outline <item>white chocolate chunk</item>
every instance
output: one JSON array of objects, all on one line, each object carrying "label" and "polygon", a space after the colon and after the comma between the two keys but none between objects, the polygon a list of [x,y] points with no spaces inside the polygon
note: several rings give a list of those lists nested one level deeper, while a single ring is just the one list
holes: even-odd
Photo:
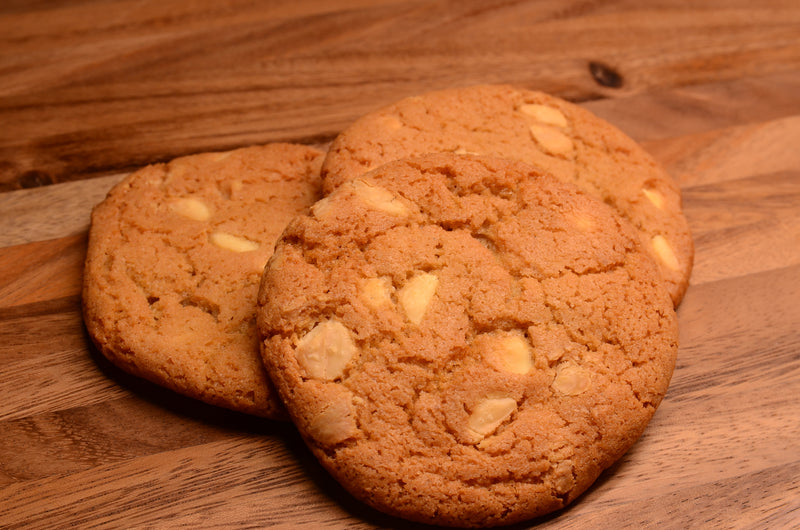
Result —
[{"label": "white chocolate chunk", "polygon": [[508,334],[506,335],[497,337],[493,346],[486,354],[486,360],[490,365],[499,370],[510,373],[519,374],[525,374],[529,372],[533,365],[532,354],[532,349],[528,342],[524,337],[514,334]]},{"label": "white chocolate chunk", "polygon": [[516,410],[517,404],[515,400],[509,397],[503,398],[486,398],[477,404],[473,410],[468,420],[468,427],[472,434],[479,438],[482,438],[491,434]]},{"label": "white chocolate chunk", "polygon": [[410,213],[408,209],[397,196],[387,189],[368,183],[362,180],[352,181],[352,185],[355,190],[355,194],[370,208],[396,216],[406,216]]},{"label": "white chocolate chunk", "polygon": [[285,252],[283,246],[277,246],[272,256],[268,258],[268,263],[273,271],[278,271],[282,270],[285,264]]},{"label": "white chocolate chunk", "polygon": [[343,375],[345,368],[355,354],[356,347],[349,331],[343,324],[334,320],[328,320],[318,324],[298,341],[296,351],[296,357],[302,369],[311,377],[331,381]]},{"label": "white chocolate chunk", "polygon": [[565,116],[557,109],[546,105],[536,104],[526,104],[519,107],[518,110],[522,113],[533,118],[538,122],[563,128],[567,127],[568,123]]},{"label": "white chocolate chunk", "polygon": [[559,393],[571,396],[579,395],[589,389],[591,381],[590,373],[581,367],[573,365],[566,365],[559,370],[551,386]]},{"label": "white chocolate chunk", "polygon": [[462,155],[480,155],[480,153],[474,151],[470,151],[463,148],[458,148],[452,152],[455,154]]},{"label": "white chocolate chunk", "polygon": [[308,432],[311,437],[321,444],[330,446],[342,442],[355,435],[357,428],[352,409],[349,403],[343,400],[339,401],[338,400],[333,402],[324,410],[313,418],[308,427]]},{"label": "white chocolate chunk", "polygon": [[240,253],[253,251],[259,248],[259,243],[250,240],[243,237],[237,236],[223,232],[213,232],[209,237],[211,243],[220,248],[234,252]]},{"label": "white chocolate chunk", "polygon": [[409,321],[417,325],[420,324],[427,309],[438,286],[439,281],[437,276],[429,273],[421,273],[408,280],[403,287],[398,293],[398,300]]},{"label": "white chocolate chunk", "polygon": [[233,196],[237,194],[242,191],[244,185],[243,184],[240,180],[233,180],[229,182],[230,195]]},{"label": "white chocolate chunk", "polygon": [[679,270],[680,265],[674,251],[666,239],[662,235],[657,235],[652,238],[651,243],[655,253],[666,267],[673,270]]},{"label": "white chocolate chunk", "polygon": [[391,293],[392,287],[390,281],[386,278],[367,278],[361,282],[360,296],[365,303],[372,308],[375,309],[391,304]]},{"label": "white chocolate chunk", "polygon": [[664,198],[661,193],[654,189],[647,188],[643,188],[642,191],[646,198],[655,206],[659,209],[664,209]]},{"label": "white chocolate chunk", "polygon": [[529,344],[523,337],[516,336],[512,336],[504,340],[502,344],[503,358],[506,371],[517,374],[525,374],[529,372],[533,366],[532,357],[532,350]]},{"label": "white chocolate chunk", "polygon": [[210,211],[207,205],[199,199],[193,198],[181,198],[171,203],[170,208],[176,213],[184,217],[197,221],[207,221],[210,217]]},{"label": "white chocolate chunk", "polygon": [[533,138],[542,149],[550,154],[559,155],[565,155],[573,151],[574,146],[572,140],[563,133],[549,126],[543,125],[535,124],[530,126],[530,131]]},{"label": "white chocolate chunk", "polygon": [[330,211],[331,207],[331,202],[330,198],[326,197],[316,202],[311,208],[311,213],[315,218],[320,219],[324,219]]},{"label": "white chocolate chunk", "polygon": [[580,212],[574,215],[569,215],[569,218],[577,229],[582,232],[588,232],[592,230],[595,226],[595,222],[593,218],[584,212]]},{"label": "white chocolate chunk", "polygon": [[234,151],[223,151],[225,152],[220,152],[212,153],[212,154],[214,161],[221,161],[231,156],[233,152]]},{"label": "white chocolate chunk", "polygon": [[266,266],[269,261],[269,257],[265,258],[261,257],[253,261],[253,272],[258,274],[260,276],[262,275]]},{"label": "white chocolate chunk", "polygon": [[403,125],[399,118],[395,116],[391,115],[387,115],[380,117],[379,122],[380,120],[381,125],[390,130],[395,131],[400,129]]}]

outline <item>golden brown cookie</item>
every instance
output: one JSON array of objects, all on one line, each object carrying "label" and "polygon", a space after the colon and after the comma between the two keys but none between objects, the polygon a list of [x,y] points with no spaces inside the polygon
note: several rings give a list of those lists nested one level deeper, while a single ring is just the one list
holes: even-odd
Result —
[{"label": "golden brown cookie", "polygon": [[456,526],[491,526],[516,522],[556,510],[570,503],[638,439],[668,388],[677,350],[677,321],[670,297],[632,227],[609,207],[526,164],[501,159],[438,154],[393,162],[345,183],[289,224],[264,272],[259,298],[259,327],[264,339],[262,357],[290,415],[317,459],[356,497],[382,511],[419,522]]},{"label": "golden brown cookie", "polygon": [[311,147],[287,144],[271,144],[226,152],[201,154],[143,168],[119,183],[93,211],[84,276],[83,301],[86,326],[98,348],[112,362],[128,372],[204,402],[252,414],[275,418],[286,416],[260,362],[255,310],[259,280],[284,225],[321,196],[319,171],[323,153]]},{"label": "golden brown cookie", "polygon": [[578,106],[545,94],[502,85],[484,85],[467,88],[444,90],[406,99],[362,117],[340,134],[333,143],[323,165],[322,173],[325,192],[329,192],[340,184],[388,161],[433,152],[484,154],[519,160],[538,166],[563,181],[572,182],[585,191],[615,208],[638,229],[646,249],[658,264],[676,307],[682,298],[688,285],[693,261],[693,245],[687,222],[682,213],[680,190],[668,174],[635,142],[610,124]]}]

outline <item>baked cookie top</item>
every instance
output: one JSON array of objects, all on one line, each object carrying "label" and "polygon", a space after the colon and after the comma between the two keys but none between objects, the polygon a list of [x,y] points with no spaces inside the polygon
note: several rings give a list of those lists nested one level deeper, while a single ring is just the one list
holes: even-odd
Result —
[{"label": "baked cookie top", "polygon": [[322,168],[324,191],[328,193],[342,182],[356,177],[388,161],[433,152],[448,152],[492,155],[519,160],[535,165],[563,181],[572,182],[585,191],[613,207],[639,230],[644,246],[657,263],[677,307],[688,285],[693,261],[693,245],[687,222],[682,213],[680,190],[670,176],[635,142],[610,124],[578,106],[546,94],[502,85],[482,85],[465,88],[444,90],[405,99],[364,116],[342,132],[332,144]]},{"label": "baked cookie top", "polygon": [[671,299],[632,227],[609,207],[524,163],[495,158],[437,154],[393,162],[345,183],[289,224],[264,272],[257,305],[265,364],[292,418],[315,456],[353,495],[382,511],[420,522],[457,526],[491,526],[523,520],[563,507],[577,497],[640,436],[667,389],[677,351],[677,322]]},{"label": "baked cookie top", "polygon": [[225,152],[201,154],[145,167],[121,181],[93,211],[85,267],[83,295],[84,317],[89,333],[103,354],[124,370],[204,402],[266,417],[286,417],[261,364],[255,316],[256,299],[261,273],[285,224],[321,196],[319,171],[323,153],[306,145],[274,144]]}]

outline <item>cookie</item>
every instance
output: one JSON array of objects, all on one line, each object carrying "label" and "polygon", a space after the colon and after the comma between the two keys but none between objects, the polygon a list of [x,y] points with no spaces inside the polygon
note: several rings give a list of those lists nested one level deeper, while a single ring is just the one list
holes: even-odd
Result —
[{"label": "cookie", "polygon": [[83,304],[86,328],[100,351],[113,363],[128,372],[198,400],[250,414],[276,418],[285,417],[285,411],[278,400],[261,363],[255,315],[256,299],[262,271],[286,222],[316,201],[322,192],[319,171],[323,153],[311,147],[288,144],[271,144],[226,152],[200,154],[145,167],[121,181],[93,211],[84,273]]},{"label": "cookie", "polygon": [[387,161],[434,152],[475,153],[516,159],[538,166],[563,181],[572,182],[588,193],[614,207],[639,230],[645,247],[658,264],[676,307],[682,298],[688,285],[693,261],[693,245],[687,222],[682,212],[680,190],[668,174],[635,142],[610,124],[578,106],[545,94],[501,85],[484,85],[433,92],[419,97],[411,97],[364,116],[342,132],[333,142],[323,165],[322,173],[325,192]]},{"label": "cookie", "polygon": [[344,184],[289,224],[264,272],[257,306],[264,362],[293,421],[319,462],[354,496],[384,512],[419,522],[452,526],[490,526],[514,523],[562,508],[577,497],[639,438],[666,392],[674,366],[677,347],[677,324],[672,302],[652,260],[643,251],[635,230],[612,209],[578,190],[523,163],[496,158],[438,154],[392,162]]}]

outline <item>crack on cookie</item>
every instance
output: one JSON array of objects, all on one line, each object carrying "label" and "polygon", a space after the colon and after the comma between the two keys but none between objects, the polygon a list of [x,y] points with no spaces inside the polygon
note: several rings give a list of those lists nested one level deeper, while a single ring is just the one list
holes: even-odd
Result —
[{"label": "crack on cookie", "polygon": [[[347,135],[342,135],[334,141],[330,148],[329,153],[321,170],[321,177],[324,195],[330,194],[343,183],[350,178],[351,174],[359,175],[365,173],[370,170],[372,162],[363,152],[359,150],[357,144],[351,144],[346,141]],[[354,171],[343,166],[354,165],[359,167]],[[332,158],[336,158],[337,164],[331,164]],[[343,152],[348,154],[342,155]]]},{"label": "crack on cookie", "polygon": [[325,300],[317,304],[304,304],[299,309],[283,313],[279,320],[285,323],[290,322],[294,324],[274,325],[269,327],[268,334],[273,337],[278,336],[291,342],[293,347],[298,339],[306,334],[314,328],[318,323],[328,319],[333,315],[337,315],[336,308],[333,301],[329,300]]},{"label": "crack on cookie", "polygon": [[484,322],[477,322],[471,312],[467,313],[472,333],[471,341],[480,335],[500,331],[512,331],[529,326],[532,322],[524,321],[507,316],[502,316],[491,319]]},{"label": "crack on cookie", "polygon": [[627,260],[624,258],[605,264],[598,264],[580,269],[575,266],[570,264],[566,264],[563,270],[557,275],[549,277],[551,278],[560,278],[572,274],[579,276],[588,276],[603,275],[615,272],[620,269],[624,269],[627,264]]},{"label": "crack on cookie", "polygon": [[[547,478],[546,474],[533,470],[524,474],[517,472],[519,471],[503,465],[502,459],[506,454],[488,457],[490,461],[500,460],[500,462],[491,462],[493,474],[483,477],[461,477],[457,480],[468,487],[491,490],[499,485],[504,484],[539,486],[547,484]],[[447,455],[451,458],[456,458],[459,456]],[[497,472],[502,470],[502,474]]]},{"label": "crack on cookie", "polygon": [[[550,312],[550,316],[555,324],[566,333],[569,340],[574,343],[585,348],[591,353],[597,353],[597,348],[593,348],[588,342],[584,340],[584,334],[577,335],[573,329],[561,317],[561,310],[552,303],[548,298],[547,292],[543,302]],[[554,367],[562,362],[562,357],[551,360],[548,357],[548,363],[550,367]]]},{"label": "crack on cookie", "polygon": [[204,297],[193,294],[186,294],[185,293],[179,304],[183,307],[194,307],[209,315],[219,324],[219,320],[220,306],[214,302]]},{"label": "crack on cookie", "polygon": [[[160,297],[156,295],[145,281],[140,272],[133,268],[129,262],[126,266],[125,275],[137,288],[140,292],[143,298],[148,301],[148,303],[151,307],[151,309],[155,310],[154,306],[158,302]],[[151,304],[150,300],[154,300]]]},{"label": "crack on cookie", "polygon": [[500,252],[493,238],[489,234],[479,233],[473,233],[472,235],[474,239],[475,239],[495,255],[499,257]]}]

